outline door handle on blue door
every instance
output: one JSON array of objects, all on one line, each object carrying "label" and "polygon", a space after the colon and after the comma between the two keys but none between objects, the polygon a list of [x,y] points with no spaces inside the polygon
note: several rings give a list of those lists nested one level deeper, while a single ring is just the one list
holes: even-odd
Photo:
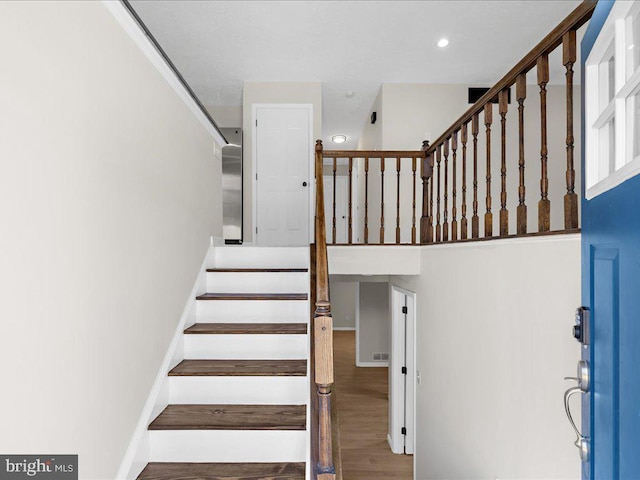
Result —
[{"label": "door handle on blue door", "polygon": [[588,447],[588,438],[586,437],[579,431],[571,414],[570,407],[570,398],[577,393],[583,394],[589,392],[589,374],[588,363],[581,359],[578,365],[578,377],[564,377],[568,380],[574,380],[578,382],[577,386],[567,389],[564,394],[564,402],[565,412],[570,423],[577,437],[574,444],[579,450],[581,460],[584,462],[588,461],[589,450]]}]

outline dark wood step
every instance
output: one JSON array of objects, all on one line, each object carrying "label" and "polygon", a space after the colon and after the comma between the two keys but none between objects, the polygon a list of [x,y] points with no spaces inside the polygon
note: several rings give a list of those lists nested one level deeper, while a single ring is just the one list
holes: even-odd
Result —
[{"label": "dark wood step", "polygon": [[308,272],[308,268],[209,268],[206,272],[229,273],[303,273]]},{"label": "dark wood step", "polygon": [[184,330],[184,334],[307,334],[307,325],[303,323],[197,323]]},{"label": "dark wood step", "polygon": [[306,430],[306,405],[244,405],[224,404],[220,405],[186,404],[178,404],[176,405],[168,405],[161,413],[149,426],[149,430]]},{"label": "dark wood step", "polygon": [[138,480],[305,480],[305,463],[167,463],[155,462],[148,464],[138,477]]},{"label": "dark wood step", "polygon": [[205,293],[195,298],[198,300],[307,300],[309,296],[305,293]]},{"label": "dark wood step", "polygon": [[306,376],[307,372],[307,360],[183,360],[169,372],[169,376]]}]

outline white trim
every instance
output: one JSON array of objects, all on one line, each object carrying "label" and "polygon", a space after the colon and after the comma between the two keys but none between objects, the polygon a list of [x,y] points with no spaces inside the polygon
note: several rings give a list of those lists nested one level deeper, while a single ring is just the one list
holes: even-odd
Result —
[{"label": "white trim", "polygon": [[[390,299],[389,303],[391,323],[391,342],[389,394],[389,435],[392,451],[397,454],[413,454],[415,449],[415,423],[416,367],[415,337],[416,315],[416,293],[391,284],[389,288]],[[406,305],[407,309],[406,320],[406,331],[401,307]],[[403,436],[399,430],[404,425],[407,429],[407,435]],[[406,376],[401,373],[401,366],[406,366],[407,370]]]},{"label": "white trim", "polygon": [[[586,73],[585,98],[586,172],[585,197],[589,200],[617,186],[640,173],[640,157],[631,158],[633,152],[629,150],[630,142],[627,109],[627,99],[636,93],[640,88],[640,66],[627,78],[629,56],[626,46],[629,23],[628,18],[640,14],[640,5],[636,2],[617,1],[613,7],[585,63]],[[602,66],[613,54],[615,59],[614,90],[613,98],[604,109],[600,112],[601,97],[604,91],[609,91],[608,79],[602,78]],[[615,131],[612,139],[602,138],[600,130],[615,120]],[[610,158],[610,141],[614,142],[614,158]]]},{"label": "white trim", "polygon": [[356,358],[356,366],[359,367],[371,368],[374,367],[389,367],[389,362],[387,361],[373,362],[375,361],[360,362],[359,363]]},{"label": "white trim", "polygon": [[105,7],[114,17],[119,24],[132,39],[141,51],[158,71],[178,96],[187,106],[208,132],[218,144],[223,145],[227,143],[220,133],[214,127],[196,103],[164,59],[159,53],[146,35],[141,29],[124,5],[118,0],[102,0],[102,3]]},{"label": "white trim", "polygon": [[257,206],[257,182],[256,178],[257,170],[257,128],[256,124],[258,108],[296,108],[307,109],[309,113],[309,154],[308,184],[309,188],[309,215],[308,242],[311,244],[315,236],[315,143],[313,134],[314,130],[313,104],[305,103],[256,103],[251,104],[252,120],[251,118],[252,137],[252,196],[253,200],[252,231],[255,245],[260,245],[259,238],[259,233],[256,232],[258,211]]},{"label": "white trim", "polygon": [[489,248],[497,246],[516,244],[521,244],[566,241],[574,241],[581,238],[581,233],[574,233],[570,234],[544,235],[536,236],[532,236],[498,239],[487,241],[461,242],[446,243],[440,244],[422,245],[418,247],[422,249],[446,249],[467,248],[471,247],[476,248]]},{"label": "white trim", "polygon": [[360,322],[360,282],[358,281],[355,286],[355,332],[355,363],[357,367],[359,362],[360,344],[359,340]]},{"label": "white trim", "polygon": [[611,174],[598,182],[594,185],[586,190],[585,196],[587,200],[589,200],[621,184],[627,180],[639,174],[640,174],[640,157],[636,157],[636,158]]},{"label": "white trim", "polygon": [[354,327],[333,327],[333,330],[336,331],[354,331],[357,329]]},{"label": "white trim", "polygon": [[195,322],[196,309],[195,300],[196,296],[205,291],[206,279],[206,269],[214,247],[210,246],[201,265],[197,278],[188,298],[184,309],[146,401],[116,476],[116,480],[135,480],[149,460],[149,433],[148,426],[150,422],[163,409],[168,405],[169,393],[169,382],[168,371],[184,358],[183,332],[187,325]]}]

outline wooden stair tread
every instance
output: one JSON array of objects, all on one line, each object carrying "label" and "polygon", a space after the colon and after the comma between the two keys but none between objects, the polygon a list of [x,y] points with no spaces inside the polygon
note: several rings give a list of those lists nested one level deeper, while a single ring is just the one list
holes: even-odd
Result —
[{"label": "wooden stair tread", "polygon": [[172,463],[154,462],[148,464],[138,477],[138,480],[305,480],[305,463]]},{"label": "wooden stair tread", "polygon": [[309,296],[305,293],[206,293],[196,297],[197,300],[307,300]]},{"label": "wooden stair tread", "polygon": [[307,361],[303,359],[301,360],[183,360],[169,372],[169,376],[306,376],[307,372]]},{"label": "wooden stair tread", "polygon": [[206,272],[229,273],[304,273],[308,272],[308,268],[209,268]]},{"label": "wooden stair tread", "polygon": [[197,323],[184,330],[184,334],[307,334],[307,325],[304,323]]},{"label": "wooden stair tread", "polygon": [[188,404],[178,404],[167,406],[149,426],[149,430],[306,430],[306,405],[240,405],[230,404],[226,405]]}]

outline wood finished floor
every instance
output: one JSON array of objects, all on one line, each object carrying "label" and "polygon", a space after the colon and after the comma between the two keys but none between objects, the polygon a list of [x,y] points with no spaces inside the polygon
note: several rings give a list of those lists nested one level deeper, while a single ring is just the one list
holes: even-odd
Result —
[{"label": "wood finished floor", "polygon": [[341,441],[343,480],[363,480],[380,479],[411,480],[413,476],[413,455],[393,455],[387,442],[388,420],[388,368],[355,368],[355,331],[334,331],[334,355],[336,383],[334,388],[338,408]]}]

